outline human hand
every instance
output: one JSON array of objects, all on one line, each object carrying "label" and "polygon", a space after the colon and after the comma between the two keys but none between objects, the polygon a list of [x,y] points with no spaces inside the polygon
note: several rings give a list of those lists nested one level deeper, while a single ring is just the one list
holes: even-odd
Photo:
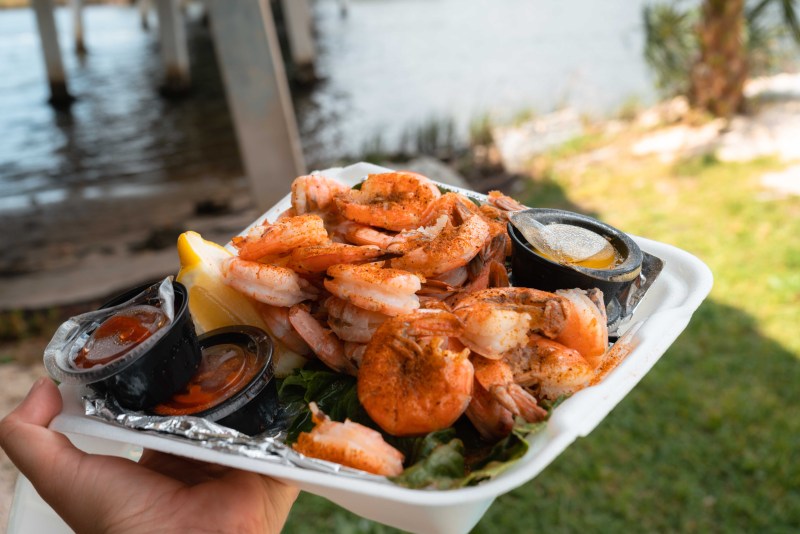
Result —
[{"label": "human hand", "polygon": [[78,533],[222,532],[251,533],[279,532],[298,493],[297,489],[262,475],[146,450],[138,464],[124,458],[88,454],[74,447],[64,435],[47,429],[47,425],[62,409],[61,395],[51,380],[43,378],[37,381],[21,404],[0,422],[0,445],[12,461],[31,482],[43,499]]}]

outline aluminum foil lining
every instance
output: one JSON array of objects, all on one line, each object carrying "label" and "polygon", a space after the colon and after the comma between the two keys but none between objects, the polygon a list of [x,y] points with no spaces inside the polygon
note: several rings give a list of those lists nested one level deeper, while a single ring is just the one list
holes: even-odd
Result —
[{"label": "aluminum foil lining", "polygon": [[642,269],[639,276],[633,283],[618,294],[615,300],[610,303],[607,311],[609,318],[613,318],[608,325],[610,341],[614,341],[627,331],[631,327],[630,323],[634,312],[665,266],[664,260],[643,251]]},{"label": "aluminum foil lining", "polygon": [[204,448],[281,465],[292,466],[382,483],[391,484],[385,477],[375,475],[334,463],[305,456],[297,452],[284,443],[285,435],[283,431],[269,431],[252,437],[202,418],[187,416],[155,416],[137,412],[128,412],[121,408],[112,397],[89,392],[83,398],[85,414],[126,428],[153,433],[179,441],[190,443]]}]

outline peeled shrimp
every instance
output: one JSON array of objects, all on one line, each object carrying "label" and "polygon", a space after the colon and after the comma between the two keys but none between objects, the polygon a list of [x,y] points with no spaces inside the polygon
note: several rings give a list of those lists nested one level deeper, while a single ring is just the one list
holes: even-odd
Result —
[{"label": "peeled shrimp", "polygon": [[461,333],[461,323],[453,313],[439,310],[420,310],[415,312],[389,319],[379,327],[366,349],[358,376],[358,396],[361,403],[373,420],[387,432],[396,436],[419,435],[451,426],[466,409],[471,397],[473,382],[473,368],[468,358],[469,350],[452,351],[447,349],[449,338]]},{"label": "peeled shrimp", "polygon": [[345,193],[349,190],[349,186],[320,174],[312,174],[298,177],[294,180],[291,187],[291,204],[296,214],[300,215],[308,213],[326,213],[335,208],[335,198],[339,195]]},{"label": "peeled shrimp", "polygon": [[307,456],[333,462],[378,475],[389,476],[396,476],[403,472],[403,454],[385,442],[380,433],[360,424],[347,420],[343,423],[331,421],[314,403],[310,403],[314,427],[311,432],[301,433],[292,448]]},{"label": "peeled shrimp", "polygon": [[305,300],[316,298],[317,290],[293,271],[286,268],[245,260],[235,257],[222,260],[221,267],[224,282],[240,292],[258,301],[275,306],[291,306]]},{"label": "peeled shrimp", "polygon": [[286,253],[297,247],[323,244],[328,242],[329,238],[321,218],[316,215],[300,215],[293,217],[286,217],[275,223],[253,227],[246,236],[233,238],[232,243],[239,251],[239,257],[245,260],[257,260],[266,256]]},{"label": "peeled shrimp", "polygon": [[331,266],[326,273],[332,278],[325,280],[324,284],[326,289],[336,296],[349,301],[358,307],[392,316],[408,313],[419,307],[419,300],[415,293],[421,289],[421,279],[416,275],[399,269],[383,268],[383,262],[378,262],[359,265],[343,264]]},{"label": "peeled shrimp", "polygon": [[412,229],[420,225],[420,218],[430,202],[441,195],[435,184],[424,176],[410,172],[392,172],[369,175],[358,190],[352,189],[337,197],[336,202],[342,215],[347,219],[363,224],[396,231]]}]

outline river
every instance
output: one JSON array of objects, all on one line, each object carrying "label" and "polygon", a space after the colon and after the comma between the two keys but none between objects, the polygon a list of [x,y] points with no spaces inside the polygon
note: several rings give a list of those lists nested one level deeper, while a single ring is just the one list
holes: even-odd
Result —
[{"label": "river", "polygon": [[[453,120],[462,135],[470,121],[484,114],[508,118],[522,112],[544,113],[567,104],[594,116],[610,115],[632,98],[647,103],[654,99],[651,79],[642,57],[641,0],[350,0],[347,17],[340,16],[338,1],[317,0],[314,5],[318,49],[317,73],[322,81],[294,98],[307,161],[316,168],[357,153],[378,135],[390,146],[407,130],[433,118]],[[94,198],[205,177],[240,180],[243,173],[208,30],[194,17],[188,25],[194,89],[184,100],[165,100],[156,91],[162,74],[155,31],[143,32],[135,8],[122,6],[89,6],[84,10],[88,55],[81,59],[72,50],[69,11],[59,8],[56,14],[70,90],[77,98],[70,113],[56,113],[46,102],[48,93],[33,15],[29,9],[0,10],[0,213],[52,205],[72,195]]]}]

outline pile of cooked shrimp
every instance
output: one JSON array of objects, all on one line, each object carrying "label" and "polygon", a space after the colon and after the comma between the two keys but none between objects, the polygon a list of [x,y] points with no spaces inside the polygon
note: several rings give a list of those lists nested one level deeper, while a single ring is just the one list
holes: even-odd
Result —
[{"label": "pile of cooked shrimp", "polygon": [[[297,177],[291,188],[291,207],[272,222],[265,222],[232,241],[239,254],[224,261],[222,268],[225,283],[259,302],[260,312],[274,339],[294,353],[316,357],[333,370],[356,376],[358,397],[369,416],[387,433],[396,436],[421,435],[451,426],[464,413],[485,439],[495,441],[510,433],[516,416],[535,423],[547,415],[540,402],[572,393],[592,383],[609,348],[605,311],[600,290],[566,289],[551,293],[525,287],[510,287],[505,261],[512,251],[507,230],[508,214],[525,207],[499,192],[489,193],[487,203],[480,205],[455,192],[442,193],[436,183],[414,172],[394,172],[370,175],[356,189],[320,174]],[[312,404],[314,430],[299,437],[294,447],[302,453],[379,474],[395,475],[402,471],[402,455],[384,442],[381,434],[353,422],[333,422]]]}]

